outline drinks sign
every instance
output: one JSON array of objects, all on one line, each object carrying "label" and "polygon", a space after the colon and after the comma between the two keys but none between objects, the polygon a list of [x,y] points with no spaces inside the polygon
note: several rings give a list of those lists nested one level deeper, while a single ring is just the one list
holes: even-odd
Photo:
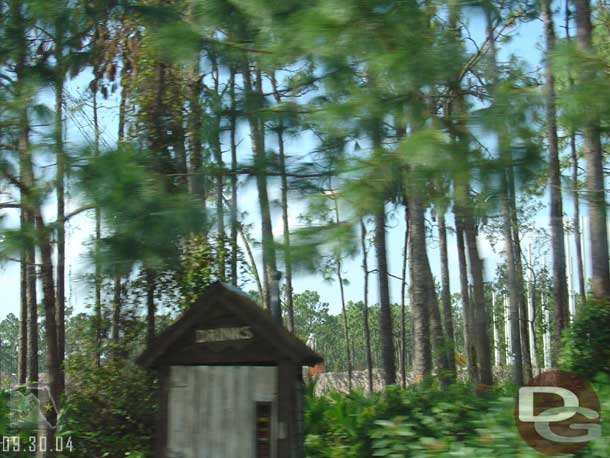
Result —
[{"label": "drinks sign", "polygon": [[249,326],[244,326],[242,327],[220,328],[213,329],[199,330],[196,331],[196,342],[199,343],[224,342],[232,341],[249,340],[253,338],[254,334]]}]

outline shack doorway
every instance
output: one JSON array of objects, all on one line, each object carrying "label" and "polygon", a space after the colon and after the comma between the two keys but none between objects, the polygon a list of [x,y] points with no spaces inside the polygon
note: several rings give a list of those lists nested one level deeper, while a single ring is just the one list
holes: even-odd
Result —
[{"label": "shack doorway", "polygon": [[168,456],[188,458],[223,458],[227,457],[276,458],[277,420],[277,368],[256,366],[171,366],[168,399]]}]

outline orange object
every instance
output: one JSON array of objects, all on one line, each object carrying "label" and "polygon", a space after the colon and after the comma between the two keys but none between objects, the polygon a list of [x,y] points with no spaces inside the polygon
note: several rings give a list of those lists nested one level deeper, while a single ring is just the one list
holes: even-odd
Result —
[{"label": "orange object", "polygon": [[325,369],[324,364],[320,363],[321,364],[316,364],[315,366],[311,367],[308,368],[308,375],[312,378],[314,378],[320,374],[325,372]]}]

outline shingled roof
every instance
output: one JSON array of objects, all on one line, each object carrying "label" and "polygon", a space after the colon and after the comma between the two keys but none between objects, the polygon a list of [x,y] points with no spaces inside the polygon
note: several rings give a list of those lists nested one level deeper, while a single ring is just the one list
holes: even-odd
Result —
[{"label": "shingled roof", "polygon": [[198,300],[175,322],[171,325],[153,341],[152,345],[143,352],[137,360],[138,364],[146,368],[152,368],[157,367],[160,360],[180,338],[197,326],[206,323],[206,315],[214,307],[221,307],[238,317],[250,326],[253,332],[265,340],[280,352],[287,358],[298,364],[312,366],[323,362],[323,358],[280,324],[276,323],[266,311],[259,306],[241,290],[222,282],[217,282],[212,284]]}]

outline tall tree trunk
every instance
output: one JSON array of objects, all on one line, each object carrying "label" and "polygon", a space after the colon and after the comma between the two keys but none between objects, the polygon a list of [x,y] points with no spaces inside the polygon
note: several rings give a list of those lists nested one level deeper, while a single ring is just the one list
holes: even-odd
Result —
[{"label": "tall tree trunk", "polygon": [[[475,306],[476,300],[472,300],[469,286],[465,229],[466,223],[472,215],[464,210],[473,205],[469,194],[470,182],[470,176],[463,176],[456,179],[454,183],[456,199],[454,210],[454,215],[460,279],[460,286],[462,307],[464,347],[468,374],[472,383],[479,383],[480,376],[477,364],[477,355],[474,332],[475,327],[473,310]],[[446,116],[449,121],[449,131],[452,143],[457,146],[461,144],[465,145],[469,144],[468,133],[463,121],[466,110],[464,104],[464,95],[461,89],[461,78],[456,74],[448,83],[450,94],[445,107]],[[461,32],[459,24],[460,14],[460,4],[456,2],[450,4],[448,22],[450,32],[455,40],[461,40]],[[445,220],[443,214],[443,220],[439,222],[439,232],[442,236],[441,245],[441,265],[448,265],[447,259],[443,262],[442,257],[447,257]],[[451,317],[450,296],[444,298],[444,311],[447,318]],[[443,287],[444,291],[450,291],[448,273],[446,279],[447,288]],[[442,281],[444,285],[445,273],[442,269]],[[449,310],[447,310],[447,300],[449,304]],[[455,362],[454,357],[450,362]]]},{"label": "tall tree trunk", "polygon": [[405,205],[405,216],[404,214],[405,229],[402,259],[401,291],[400,314],[400,363],[401,385],[404,389],[406,386],[406,306],[405,302],[406,298],[407,270],[408,247],[409,239],[408,207]]},{"label": "tall tree trunk", "polygon": [[510,346],[511,357],[513,364],[513,380],[515,385],[519,386],[523,385],[523,377],[522,354],[519,318],[519,298],[520,294],[518,283],[517,274],[515,270],[515,261],[514,244],[512,240],[510,198],[507,196],[502,199],[503,222],[502,223],[506,256],[506,265],[509,290],[510,318],[511,339]]},{"label": "tall tree trunk", "polygon": [[118,348],[120,341],[120,331],[122,298],[121,297],[121,277],[117,272],[114,277],[114,283],[113,287],[114,293],[113,302],[112,325],[112,343],[114,347],[112,352],[116,355],[118,352]]},{"label": "tall tree trunk", "polygon": [[[555,84],[551,60],[555,45],[555,34],[550,0],[542,0],[541,7],[544,23],[546,50],[545,72],[546,76],[546,103],[547,137],[549,152],[550,219],[553,266],[553,294],[555,306],[555,342],[560,342],[562,332],[568,325],[569,316],[568,305],[568,292],[567,288],[565,246],[563,222],[563,208],[561,186],[561,174],[558,143],[556,113]],[[558,348],[555,349],[553,366],[557,365]]]},{"label": "tall tree trunk", "polygon": [[[28,237],[27,246],[22,248],[20,258],[20,289],[21,293],[20,302],[19,349],[18,383],[23,384],[27,383],[28,367],[28,362],[30,355],[28,334],[31,324],[29,317],[29,305],[32,300],[30,293],[34,290],[34,306],[36,302],[35,294],[36,286],[35,265],[28,264],[35,261],[35,250]],[[27,186],[31,186],[31,170],[27,169],[32,166],[29,157],[29,124],[27,112],[24,108],[20,117],[19,140],[18,144],[20,169],[20,173]],[[22,232],[29,234],[32,229],[31,213],[28,209],[28,197],[21,191],[21,212],[20,219]],[[23,61],[17,71],[18,87],[20,92],[20,84],[23,77],[23,69],[24,63]],[[38,336],[36,319],[34,332],[37,341]],[[37,354],[34,358],[37,366],[38,362]],[[37,313],[33,316],[37,318]],[[33,284],[33,288],[29,287]],[[37,352],[37,344],[35,347]]]},{"label": "tall tree trunk", "polygon": [[[589,219],[589,236],[591,247],[591,292],[595,298],[607,302],[610,298],[610,275],[608,251],[607,222],[603,169],[603,162],[599,120],[591,120],[583,129],[584,145],[584,154],[586,162],[586,184]],[[592,36],[591,9],[589,0],[574,0],[577,31],[577,46],[586,53],[592,49]],[[590,78],[589,71],[585,68],[580,74],[580,84],[587,85]]]},{"label": "tall tree trunk", "polygon": [[55,84],[55,114],[54,137],[56,157],[56,183],[57,205],[57,232],[56,236],[57,254],[56,304],[55,308],[57,333],[55,337],[57,341],[57,355],[59,368],[58,379],[58,392],[63,394],[64,386],[64,377],[63,366],[65,354],[65,248],[65,154],[63,140],[63,101],[64,79],[62,48],[62,43],[60,38],[63,33],[62,28],[58,27],[56,31],[56,51],[55,55],[57,68],[57,72]]},{"label": "tall tree trunk", "polygon": [[251,272],[255,279],[260,297],[264,300],[264,289],[259,273],[252,249],[251,250],[251,245],[245,232],[243,226],[239,224],[238,228],[248,256]]},{"label": "tall tree trunk", "polygon": [[[38,368],[39,364],[38,349],[39,332],[38,317],[37,284],[35,249],[32,247],[27,250],[26,258],[27,270],[27,357],[26,382],[28,385],[37,383],[39,378],[39,372]],[[30,220],[30,224],[33,225],[33,220]]]},{"label": "tall tree trunk", "polygon": [[[18,145],[20,172],[25,188],[20,190],[20,196],[24,218],[23,223],[27,225],[27,230],[37,233],[33,245],[30,240],[24,254],[24,258],[26,285],[26,305],[27,309],[25,317],[26,321],[26,355],[25,380],[27,384],[33,386],[38,383],[39,376],[38,369],[38,340],[39,336],[38,321],[36,258],[36,251],[35,246],[39,244],[34,209],[40,205],[36,197],[32,192],[35,182],[30,146],[30,127],[26,99],[27,95],[25,83],[28,45],[23,15],[22,5],[19,1],[13,0],[8,4],[15,21],[15,31],[17,38],[15,71],[16,77],[16,96],[23,101],[19,115],[19,132]],[[33,394],[37,396],[38,392],[34,389]]]},{"label": "tall tree trunk", "polygon": [[245,62],[243,74],[245,89],[247,110],[250,127],[252,147],[255,165],[261,221],[265,292],[264,302],[276,322],[282,322],[282,317],[279,296],[279,275],[277,270],[276,255],[274,244],[270,207],[267,188],[266,164],[267,160],[265,149],[264,134],[264,123],[260,118],[258,111],[261,107],[263,97],[261,77],[259,71],[256,86],[253,83],[252,73],[249,62]]},{"label": "tall tree trunk", "polygon": [[201,198],[203,202],[203,222],[204,230],[208,230],[206,202],[207,198],[203,166],[202,143],[202,130],[203,110],[201,100],[201,95],[203,88],[202,77],[200,73],[200,57],[198,53],[191,69],[191,76],[189,86],[189,103],[188,126],[189,154],[189,166],[190,170],[189,177],[189,189],[192,194]]},{"label": "tall tree trunk", "polygon": [[[501,200],[503,217],[502,225],[505,245],[507,274],[509,286],[510,311],[511,319],[511,350],[513,362],[514,378],[514,383],[520,387],[523,383],[523,357],[520,332],[520,308],[523,297],[516,267],[518,253],[515,252],[515,242],[513,236],[513,225],[512,198],[510,190],[512,177],[505,171],[502,178],[503,195]],[[493,28],[493,21],[492,17],[494,13],[490,2],[486,2],[484,9],[486,19],[487,37],[489,41],[489,49],[492,68],[492,89],[498,85],[499,72],[497,68],[497,52]],[[500,126],[498,133],[498,144],[499,154],[506,167],[512,167],[512,160],[509,139],[504,126]]]},{"label": "tall tree trunk", "polygon": [[[128,87],[129,83],[126,75],[122,75],[121,80],[121,91],[119,105],[118,121],[117,132],[118,142],[120,143],[124,140],[125,136],[126,123],[127,117],[127,107],[128,93],[129,89]],[[128,58],[124,52],[123,57],[123,61]]]},{"label": "tall tree trunk", "polygon": [[469,377],[472,382],[478,383],[478,373],[473,342],[473,327],[471,313],[470,291],[468,277],[468,270],[466,258],[464,230],[462,221],[461,212],[456,208],[455,216],[456,236],[459,269],[460,273],[460,287],[462,307],[462,313],[464,324],[464,346]]},{"label": "tall tree trunk", "polygon": [[[448,366],[444,335],[439,304],[437,295],[435,282],[432,273],[427,252],[427,241],[425,237],[424,238],[423,252],[425,256],[419,264],[425,281],[426,303],[429,313],[432,353],[437,373],[440,377],[441,386],[446,386],[449,381],[447,377]],[[421,222],[423,225],[424,237],[426,233],[425,224],[424,209],[422,204],[421,209]],[[421,205],[421,200],[418,204]]]},{"label": "tall tree trunk", "polygon": [[525,294],[523,269],[522,264],[522,254],[519,230],[519,226],[516,203],[515,179],[512,168],[508,167],[507,172],[509,184],[511,219],[511,224],[515,257],[515,271],[518,284],[519,298],[519,310],[520,318],[519,322],[522,354],[522,361],[524,376],[524,383],[528,383],[532,376],[532,367],[529,349],[530,347],[528,325],[528,317],[527,302]]},{"label": "tall tree trunk", "polygon": [[[98,369],[101,365],[102,339],[102,307],[101,298],[102,278],[100,262],[99,258],[100,254],[99,249],[101,237],[101,211],[99,207],[95,207],[95,271],[94,278],[95,286],[94,303],[95,325],[95,355],[96,365]],[[97,85],[95,83],[92,96],[93,108],[94,140],[95,138],[94,149],[94,156],[99,158],[100,150],[100,134],[98,118],[97,91]]]},{"label": "tall tree trunk", "polygon": [[[112,333],[112,342],[114,346],[114,355],[118,356],[118,348],[120,337],[121,318],[122,298],[122,292],[121,269],[117,262],[114,267],[113,292]],[[118,143],[121,144],[124,140],[125,136],[126,114],[126,103],[128,96],[127,87],[123,86],[121,93],[118,126]],[[99,145],[99,126],[97,122],[97,114],[96,116],[96,144]],[[101,326],[100,327],[99,341],[101,342]],[[96,210],[96,227],[98,218],[97,209]],[[98,320],[101,325],[101,313]]]},{"label": "tall tree trunk", "polygon": [[442,290],[441,295],[441,299],[443,311],[445,338],[446,342],[445,344],[448,369],[454,378],[456,371],[455,360],[455,340],[453,326],[453,317],[451,301],[451,296],[449,272],[447,244],[447,234],[445,216],[442,210],[437,214],[438,222],[438,226],[441,270],[441,284]]},{"label": "tall tree trunk", "polygon": [[147,345],[149,348],[153,345],[156,333],[156,306],[155,301],[156,279],[156,274],[151,270],[147,269],[145,270],[146,292],[147,320]]},{"label": "tall tree trunk", "polygon": [[[38,357],[39,343],[38,308],[37,289],[36,248],[32,246],[26,250],[27,280],[27,356],[26,383],[33,386],[38,383],[39,379],[39,355]],[[27,186],[31,186],[34,182],[31,158],[29,151],[26,155],[26,164],[27,176],[25,180]],[[28,210],[27,217],[31,229],[36,230],[36,226],[32,211]],[[34,390],[34,394],[37,396],[38,392]]]},{"label": "tall tree trunk", "polygon": [[[18,384],[22,385],[26,383],[27,351],[27,278],[26,249],[22,247],[20,254],[20,302],[19,323],[18,346],[18,356],[17,379]],[[25,216],[25,212],[22,207],[20,218],[20,227],[22,232],[25,232],[27,221]]]},{"label": "tall tree trunk", "polygon": [[386,246],[385,209],[382,202],[380,209],[375,213],[375,246],[377,261],[378,277],[380,317],[379,318],[379,325],[381,342],[382,362],[384,374],[384,380],[386,385],[391,385],[396,383],[396,372],[393,337],[393,332],[388,279],[388,271]]},{"label": "tall tree trunk", "polygon": [[[576,134],[573,128],[570,132],[570,150],[572,166],[572,198],[574,210],[574,226],[576,250],[577,273],[579,282],[579,288],[580,304],[586,304],[586,288],[582,247],[581,243],[582,237],[582,231],[580,217],[579,179],[579,165],[576,144]],[[570,29],[570,18],[571,14],[570,5],[570,0],[566,0],[565,9],[565,29],[567,42],[571,42]],[[570,88],[574,86],[574,81],[570,74],[569,81]]]},{"label": "tall tree trunk", "polygon": [[474,345],[476,352],[476,360],[478,367],[478,383],[485,385],[493,385],[493,376],[491,364],[491,350],[489,334],[489,321],[484,292],[484,283],[483,266],[479,254],[477,242],[477,230],[474,221],[474,217],[468,212],[464,224],[464,234],[466,238],[466,243],[472,281],[472,310],[471,314],[473,321],[474,341]]},{"label": "tall tree trunk", "polygon": [[173,149],[176,178],[176,184],[179,191],[184,192],[189,189],[188,170],[188,163],[185,140],[186,135],[184,127],[184,123],[182,111],[181,111],[172,115],[171,130],[172,130],[171,139],[171,144]]},{"label": "tall tree trunk", "polygon": [[[352,370],[353,366],[352,357],[353,354],[350,349],[350,332],[345,301],[344,284],[342,273],[342,265],[340,256],[337,256],[336,261],[336,271],[337,279],[339,284],[344,328],[344,338],[346,350],[347,367],[348,377],[348,387],[350,392],[352,389],[352,385],[353,375]],[[331,185],[330,190],[333,194],[333,199],[336,224],[341,223],[338,203],[336,194],[333,190]]]},{"label": "tall tree trunk", "polygon": [[368,384],[369,393],[373,393],[373,367],[371,341],[369,319],[369,307],[368,300],[369,280],[368,257],[368,251],[366,238],[367,234],[366,225],[362,219],[360,220],[361,238],[361,247],[363,259],[362,264],[364,279],[364,289],[363,293],[364,297],[363,312],[363,322],[366,353]]},{"label": "tall tree trunk", "polygon": [[229,81],[230,105],[229,127],[230,137],[231,161],[231,175],[230,179],[231,187],[231,200],[230,204],[231,224],[231,232],[230,236],[231,254],[230,264],[231,282],[233,286],[238,286],[238,246],[237,242],[238,226],[239,225],[238,218],[237,185],[237,146],[236,142],[237,124],[237,111],[235,94],[236,78],[236,70],[231,67],[230,83]]},{"label": "tall tree trunk", "polygon": [[497,296],[494,290],[492,290],[492,295],[494,324],[494,338],[495,360],[495,365],[504,367],[506,364],[506,355],[504,351],[504,343],[501,343],[500,337],[502,334],[502,323],[504,319],[504,314],[503,301],[499,307],[498,304]]},{"label": "tall tree trunk", "polygon": [[[167,173],[166,169],[168,153],[166,118],[164,115],[164,106],[163,102],[166,89],[166,65],[158,61],[153,62],[152,95],[152,103],[148,113],[146,113],[147,140],[150,150],[154,156],[155,162],[155,167],[159,173]],[[167,189],[171,188],[169,179],[165,184]]]},{"label": "tall tree trunk", "polygon": [[[36,227],[38,232],[41,262],[41,275],[45,316],[45,326],[47,349],[46,363],[47,369],[47,382],[51,397],[54,402],[49,409],[45,409],[45,415],[47,422],[51,425],[57,425],[57,409],[60,405],[61,387],[60,383],[61,373],[58,346],[56,317],[57,315],[53,265],[52,260],[52,246],[48,229],[44,223],[41,208],[38,206],[34,208]],[[54,428],[47,428],[45,432],[46,439],[48,444],[54,444]],[[47,452],[46,456],[53,456],[53,452]]]},{"label": "tall tree trunk", "polygon": [[346,353],[346,360],[348,376],[348,388],[351,393],[352,388],[353,374],[352,352],[350,346],[350,332],[345,301],[344,287],[343,282],[342,271],[341,273],[342,265],[340,259],[338,259],[336,265],[336,271],[337,279],[339,284],[341,301],[344,332],[344,337]]},{"label": "tall tree trunk", "polygon": [[[286,163],[284,144],[284,128],[283,121],[280,120],[277,132],[279,152],[279,164],[281,179],[281,201],[283,229],[285,261],[286,306],[288,319],[288,327],[294,333],[294,313],[293,296],[292,273],[292,261],[290,255],[290,232],[288,214],[288,187]],[[276,102],[279,106],[281,99],[277,86],[277,82],[273,73],[272,76],[272,85]],[[351,388],[351,366],[350,368],[350,390]]]},{"label": "tall tree trunk", "polygon": [[408,193],[407,198],[408,219],[409,229],[409,263],[411,298],[411,317],[413,324],[413,370],[417,383],[432,373],[432,353],[430,335],[430,312],[428,305],[429,293],[425,265],[428,261],[426,250],[426,244],[424,211],[419,198]]},{"label": "tall tree trunk", "polygon": [[212,75],[214,83],[214,115],[213,149],[216,166],[215,182],[216,188],[216,212],[217,234],[217,247],[216,252],[218,276],[220,281],[225,281],[226,265],[226,258],[224,210],[224,163],[222,155],[221,132],[221,117],[222,105],[220,91],[220,75],[216,57],[212,55]]},{"label": "tall tree trunk", "polygon": [[530,353],[535,371],[535,375],[538,375],[542,366],[537,350],[538,346],[538,341],[536,333],[536,318],[537,314],[536,303],[536,285],[535,274],[533,270],[531,256],[531,244],[528,249],[528,255],[530,268],[527,292],[528,296],[528,315],[529,319],[528,322],[528,329],[530,337]]},{"label": "tall tree trunk", "polygon": [[570,146],[572,165],[572,198],[574,209],[574,223],[575,247],[578,279],[579,283],[579,288],[580,304],[586,304],[586,286],[582,245],[583,229],[581,225],[579,189],[578,170],[579,166],[576,145],[576,136],[574,132],[570,132]]},{"label": "tall tree trunk", "polygon": [[[18,370],[17,378],[20,385],[26,384],[28,356],[28,338],[27,334],[28,326],[28,253],[31,248],[31,242],[28,236],[27,246],[23,247],[20,252],[20,303],[19,326]],[[27,112],[22,111],[19,134],[18,150],[19,154],[20,174],[22,178],[27,176],[25,155],[29,154],[29,133]],[[20,229],[23,234],[30,233],[27,205],[27,196],[21,191]],[[21,67],[17,73],[18,83],[20,78],[23,78],[23,70],[24,63],[21,63]]]}]

